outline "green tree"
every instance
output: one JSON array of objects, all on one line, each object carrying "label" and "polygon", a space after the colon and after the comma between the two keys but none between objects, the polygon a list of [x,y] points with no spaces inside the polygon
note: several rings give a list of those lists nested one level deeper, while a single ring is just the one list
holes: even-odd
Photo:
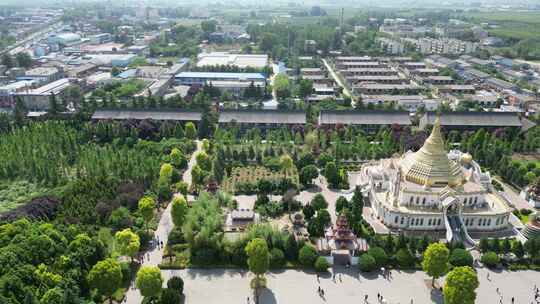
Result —
[{"label": "green tree", "polygon": [[500,258],[497,253],[496,253],[492,251],[489,251],[483,254],[482,253],[481,259],[480,259],[482,263],[488,267],[493,267],[497,266],[500,262]]},{"label": "green tree", "polygon": [[159,304],[179,304],[181,300],[181,294],[177,291],[173,289],[169,288],[165,288],[161,293],[160,300]]},{"label": "green tree", "polygon": [[201,151],[196,154],[196,158],[197,164],[202,170],[208,171],[211,169],[212,163],[210,158],[206,152],[202,151]]},{"label": "green tree", "polygon": [[160,168],[159,177],[160,181],[161,181],[169,185],[170,185],[174,169],[172,165],[168,163],[163,163]]},{"label": "green tree", "polygon": [[173,222],[176,227],[180,227],[183,225],[185,217],[187,213],[188,209],[187,202],[183,195],[177,195],[173,198],[172,202],[171,211],[171,215]]},{"label": "green tree", "polygon": [[185,136],[189,139],[196,139],[197,135],[197,130],[195,126],[192,122],[188,122],[185,126],[185,130],[184,132]]},{"label": "green tree", "polygon": [[336,213],[339,213],[344,209],[349,207],[349,201],[343,196],[341,196],[337,199],[336,203],[335,208]]},{"label": "green tree", "polygon": [[20,52],[16,54],[16,60],[19,66],[24,68],[27,69],[31,67],[33,63],[33,61],[31,57],[28,53],[24,52]]},{"label": "green tree", "polygon": [[187,160],[185,156],[183,154],[180,149],[176,148],[173,148],[169,154],[171,162],[177,169],[181,169],[186,167],[187,165]]},{"label": "green tree", "polygon": [[270,263],[270,253],[268,249],[268,246],[265,240],[261,238],[255,238],[249,242],[245,248],[245,251],[248,257],[247,263],[250,271],[254,273],[255,275],[252,285],[256,292],[257,295],[258,289],[263,284],[263,280],[264,274],[268,271]]},{"label": "green tree", "polygon": [[315,209],[310,205],[312,204],[307,204],[303,206],[302,211],[306,220],[310,220],[315,214]]},{"label": "green tree", "polygon": [[524,255],[524,249],[522,243],[519,241],[514,241],[512,244],[511,250],[512,252],[517,258],[522,259]]},{"label": "green tree", "polygon": [[328,271],[328,267],[330,266],[325,257],[319,256],[316,260],[314,265],[317,272],[326,272]]},{"label": "green tree", "polygon": [[135,233],[131,231],[132,230],[128,228],[121,231],[119,231],[115,234],[115,238],[121,254],[125,255],[130,257],[132,262],[134,257],[138,252],[140,248],[140,240],[139,236]]},{"label": "green tree", "polygon": [[116,290],[120,287],[122,280],[122,271],[120,266],[118,262],[110,258],[99,262],[94,265],[90,271],[87,278],[89,283],[91,287],[96,289],[101,296],[108,298],[110,303],[112,303],[112,296]]},{"label": "green tree", "polygon": [[152,219],[154,214],[154,210],[156,207],[156,203],[155,199],[150,196],[144,196],[144,197],[140,199],[138,205],[138,209],[143,218],[144,219],[147,230],[149,229],[149,224]]},{"label": "green tree", "polygon": [[386,266],[386,265],[388,261],[388,257],[386,253],[383,248],[379,247],[372,247],[368,249],[368,254],[374,258],[376,262],[377,267],[381,267]]},{"label": "green tree", "polygon": [[326,209],[328,206],[328,204],[326,200],[322,194],[318,193],[319,194],[315,195],[311,202],[311,206],[317,211],[319,210]]},{"label": "green tree", "polygon": [[338,187],[340,182],[338,169],[335,163],[333,162],[328,162],[325,167],[324,174],[324,175],[328,182],[330,186],[335,188]]},{"label": "green tree", "polygon": [[359,264],[359,269],[363,272],[370,272],[376,269],[377,268],[377,264],[375,258],[369,254],[365,253],[360,256],[358,264]]},{"label": "green tree", "polygon": [[309,96],[313,93],[313,83],[311,80],[305,79],[301,79],[299,82],[298,86],[299,96],[303,98],[305,98]]},{"label": "green tree", "polygon": [[401,268],[406,268],[410,267],[414,265],[415,259],[407,248],[400,248],[396,253],[395,257],[398,264]]},{"label": "green tree", "polygon": [[144,297],[148,297],[152,300],[157,297],[160,293],[162,289],[163,279],[159,268],[150,266],[142,266],[139,270],[136,277],[136,286]]},{"label": "green tree", "polygon": [[177,291],[179,294],[183,294],[184,284],[184,282],[182,278],[178,276],[172,276],[167,282],[167,288]]},{"label": "green tree", "polygon": [[317,178],[319,174],[317,167],[314,165],[307,165],[300,170],[299,179],[300,183],[306,186],[310,185],[312,183],[313,179]]},{"label": "green tree", "polygon": [[473,258],[471,254],[466,250],[461,248],[455,248],[451,253],[449,260],[450,264],[454,266],[468,266],[472,267],[473,265]]},{"label": "green tree", "polygon": [[316,260],[318,256],[316,250],[313,246],[309,245],[306,244],[300,249],[298,257],[299,262],[305,267],[313,267]]},{"label": "green tree", "polygon": [[285,176],[288,176],[290,171],[291,171],[294,166],[294,163],[292,159],[288,154],[285,154],[280,157],[280,165],[282,169],[285,173]]},{"label": "green tree", "polygon": [[476,297],[476,289],[478,288],[479,284],[478,278],[476,272],[471,267],[465,266],[457,267],[448,273],[445,284],[443,289],[444,301],[445,304],[474,304]]},{"label": "green tree", "polygon": [[1,64],[2,62],[2,65],[6,66],[7,69],[10,69],[14,67],[15,66],[15,62],[13,58],[9,53],[5,53],[2,57]]},{"label": "green tree", "polygon": [[284,99],[290,97],[291,93],[291,87],[290,83],[289,78],[286,74],[278,74],[274,79],[273,87],[275,92],[278,99]]},{"label": "green tree", "polygon": [[434,286],[436,279],[442,276],[447,273],[449,266],[448,262],[449,258],[449,250],[444,244],[440,243],[431,243],[427,248],[424,254],[422,265],[423,270],[430,276],[432,277],[432,286]]},{"label": "green tree", "polygon": [[281,249],[277,248],[273,248],[270,252],[270,266],[273,268],[279,268],[284,266],[286,261],[285,260],[285,255],[284,253]]}]

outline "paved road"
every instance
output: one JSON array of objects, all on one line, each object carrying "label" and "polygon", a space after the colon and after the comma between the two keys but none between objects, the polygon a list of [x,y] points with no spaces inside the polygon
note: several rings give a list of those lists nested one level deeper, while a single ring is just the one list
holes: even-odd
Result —
[{"label": "paved road", "polygon": [[503,188],[504,195],[506,195],[509,200],[513,205],[515,208],[520,209],[529,209],[533,210],[534,209],[526,200],[521,197],[515,188],[509,185],[504,182],[499,178],[495,178],[501,185]]},{"label": "paved road", "polygon": [[[161,217],[157,228],[154,234],[157,238],[165,244],[167,243],[169,233],[173,229],[174,225],[171,218],[170,211],[172,204],[168,204]],[[161,263],[164,250],[164,248],[153,247],[148,253],[147,251],[144,261],[142,265],[147,266],[156,266]],[[130,304],[140,304],[143,298],[138,289],[134,288],[136,282],[132,281],[132,286],[126,294],[126,302]],[[191,185],[191,170],[196,161],[195,158],[196,154],[202,149],[202,142],[197,141],[197,150],[193,153],[189,162],[188,167],[183,176],[183,181]]]},{"label": "paved road", "polygon": [[[343,93],[351,98],[353,102],[354,103],[354,99],[355,101],[353,94],[348,90],[346,85],[343,83],[334,70],[328,62],[324,59],[322,59],[322,61],[326,68],[330,73],[330,74],[334,80],[339,86],[343,88]],[[354,108],[354,104],[353,103],[352,105]]]},{"label": "paved road", "polygon": [[[296,270],[286,270],[267,274],[268,289],[262,292],[260,304],[336,303],[340,304],[357,303],[362,304],[364,297],[367,293],[369,303],[377,303],[377,293],[381,293],[389,304],[410,304],[413,297],[415,304],[442,303],[440,292],[430,289],[430,279],[422,272],[405,272],[393,271],[392,280],[387,280],[376,274],[361,277],[356,270],[339,269],[337,273],[342,273],[341,282],[338,275],[334,283],[330,275],[323,276],[320,280],[320,286],[324,289],[326,301],[319,297],[316,292],[319,285],[314,274]],[[198,269],[189,269],[185,270],[171,270],[163,271],[164,277],[179,276],[185,281],[184,290],[186,297],[185,303],[194,304],[240,304],[247,303],[247,297],[253,295],[248,285],[252,275],[244,271],[219,269],[206,270]],[[500,296],[496,293],[496,287],[500,288],[504,303],[510,303],[510,298],[514,296],[517,304],[529,304],[532,299],[532,288],[535,283],[540,285],[538,278],[538,272],[529,271],[515,272],[490,273],[491,281],[486,280],[487,270],[479,269],[480,286],[476,303],[494,304],[499,303]],[[249,303],[254,303],[252,298]]]}]

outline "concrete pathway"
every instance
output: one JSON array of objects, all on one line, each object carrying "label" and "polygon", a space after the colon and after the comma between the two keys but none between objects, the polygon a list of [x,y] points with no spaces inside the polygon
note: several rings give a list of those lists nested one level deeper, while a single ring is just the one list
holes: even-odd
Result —
[{"label": "concrete pathway", "polygon": [[[174,227],[170,213],[170,211],[172,204],[168,204],[166,208],[161,215],[159,223],[154,235],[158,239],[165,245],[167,242],[169,234]],[[154,246],[145,254],[144,263],[140,266],[158,266],[161,262],[164,251],[164,247],[159,249],[159,246]],[[143,298],[138,289],[135,288],[135,281],[133,281],[129,289],[126,293],[126,303],[133,304],[139,304],[142,302]],[[197,140],[197,149],[192,155],[187,168],[183,175],[183,181],[191,185],[191,171],[196,162],[195,157],[198,152],[202,150],[202,142]]]},{"label": "concrete pathway", "polygon": [[503,189],[501,193],[513,206],[514,207],[518,209],[529,209],[534,210],[534,209],[525,199],[520,196],[518,190],[511,186],[507,184],[499,178],[495,178],[496,181],[500,183]]},{"label": "concrete pathway", "polygon": [[324,59],[322,59],[322,61],[328,71],[334,80],[339,86],[343,88],[343,92],[345,95],[350,97],[352,101],[352,105],[350,106],[354,107],[355,98],[354,97],[352,93],[348,90],[347,86],[343,83],[341,79],[337,74],[329,63]]},{"label": "concrete pathway", "polygon": [[[381,293],[388,304],[410,304],[412,298],[414,304],[442,303],[441,291],[431,289],[430,285],[431,281],[423,272],[393,271],[391,279],[386,279],[376,273],[361,276],[356,269],[342,269],[335,269],[338,274],[334,282],[330,274],[323,275],[318,283],[315,274],[297,270],[288,270],[271,272],[266,275],[268,286],[261,294],[260,304],[335,303],[364,303],[364,296],[368,294],[368,303],[377,304],[377,293]],[[194,304],[218,303],[223,304],[239,304],[248,303],[246,298],[250,297],[250,304],[254,303],[249,285],[252,275],[246,271],[226,269],[188,269],[184,270],[166,270],[162,272],[165,279],[174,276],[179,276],[183,278],[184,282],[185,303]],[[477,303],[499,303],[500,295],[504,296],[502,303],[510,303],[511,297],[515,297],[515,303],[530,303],[533,298],[532,289],[535,283],[538,284],[538,272],[531,271],[509,272],[494,272],[484,269],[478,269],[480,286],[477,290]],[[316,293],[319,286],[324,289],[325,295],[324,300]],[[491,280],[486,279],[489,271]],[[500,289],[500,294],[496,293],[496,288]],[[440,284],[445,280],[439,279]]]}]

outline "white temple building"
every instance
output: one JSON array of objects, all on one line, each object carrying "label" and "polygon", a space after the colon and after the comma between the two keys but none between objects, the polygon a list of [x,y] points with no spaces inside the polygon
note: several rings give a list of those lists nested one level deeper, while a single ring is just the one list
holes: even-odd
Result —
[{"label": "white temple building", "polygon": [[409,151],[400,157],[385,159],[364,165],[361,170],[361,184],[368,195],[375,216],[388,228],[395,231],[446,232],[447,241],[462,241],[471,244],[475,243],[468,233],[493,232],[507,230],[511,227],[508,220],[511,210],[505,200],[493,189],[489,172],[482,172],[481,168],[472,158],[470,154],[454,150],[446,153],[438,119],[436,120],[431,134],[421,149],[416,152]]}]

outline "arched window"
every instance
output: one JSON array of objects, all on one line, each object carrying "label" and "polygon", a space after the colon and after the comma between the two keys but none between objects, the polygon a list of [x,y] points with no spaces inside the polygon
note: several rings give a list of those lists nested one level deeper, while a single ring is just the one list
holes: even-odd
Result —
[{"label": "arched window", "polygon": [[429,219],[428,222],[428,226],[431,226],[432,224],[432,219]]},{"label": "arched window", "polygon": [[399,218],[398,216],[397,216],[395,216],[395,221],[394,221],[397,225]]},{"label": "arched window", "polygon": [[413,195],[412,197],[411,195],[409,203],[412,204],[414,199]]},{"label": "arched window", "polygon": [[426,198],[424,197],[422,201],[422,204],[425,205],[426,203]]}]

